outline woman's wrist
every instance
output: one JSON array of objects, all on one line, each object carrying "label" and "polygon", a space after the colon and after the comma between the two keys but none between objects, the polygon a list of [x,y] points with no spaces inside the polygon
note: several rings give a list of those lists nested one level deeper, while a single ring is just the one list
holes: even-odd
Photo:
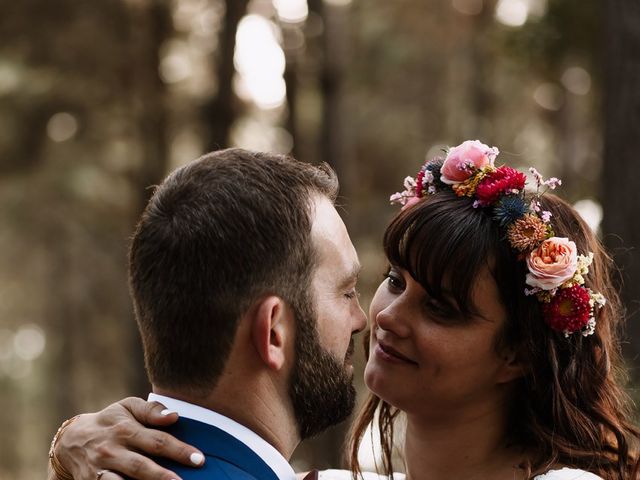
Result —
[{"label": "woman's wrist", "polygon": [[59,441],[67,427],[73,423],[80,416],[77,415],[64,421],[60,426],[53,437],[49,452],[49,462],[52,470],[58,480],[73,480],[73,477],[62,464],[56,454],[56,448],[59,442]]}]

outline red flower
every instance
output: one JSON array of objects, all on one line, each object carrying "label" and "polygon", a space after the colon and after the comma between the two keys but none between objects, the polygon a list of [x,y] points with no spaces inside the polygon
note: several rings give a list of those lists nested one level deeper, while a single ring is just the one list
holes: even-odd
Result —
[{"label": "red flower", "polygon": [[587,325],[591,315],[590,296],[588,290],[579,284],[568,288],[559,289],[556,294],[552,299],[550,303],[545,304],[543,308],[545,320],[550,327],[556,331],[573,333],[579,331]]},{"label": "red flower", "polygon": [[425,174],[425,173],[424,169],[421,169],[418,173],[416,179],[416,194],[415,196],[420,199],[423,195],[423,181]]},{"label": "red flower", "polygon": [[498,168],[493,172],[487,174],[478,185],[475,193],[477,198],[481,205],[486,206],[494,204],[502,194],[509,193],[513,190],[521,191],[525,187],[526,176],[522,173],[510,167],[503,166]]}]

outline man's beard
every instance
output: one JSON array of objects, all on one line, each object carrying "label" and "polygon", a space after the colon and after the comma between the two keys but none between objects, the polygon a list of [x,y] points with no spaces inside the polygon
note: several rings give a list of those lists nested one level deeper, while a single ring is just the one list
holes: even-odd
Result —
[{"label": "man's beard", "polygon": [[[309,300],[296,310],[297,329],[296,336],[296,360],[293,368],[289,392],[301,439],[309,438],[344,420],[352,413],[355,403],[356,392],[353,383],[353,376],[344,365],[320,344],[316,324],[317,318]],[[352,338],[347,357],[353,353],[353,340]]]}]

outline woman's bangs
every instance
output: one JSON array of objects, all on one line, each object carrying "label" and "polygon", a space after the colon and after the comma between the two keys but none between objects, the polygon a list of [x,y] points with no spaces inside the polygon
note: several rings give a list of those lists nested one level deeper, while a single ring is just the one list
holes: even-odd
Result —
[{"label": "woman's bangs", "polygon": [[474,208],[468,199],[447,195],[443,192],[426,199],[398,215],[388,227],[384,237],[384,249],[390,263],[406,270],[426,291],[429,296],[439,301],[451,304],[453,300],[457,309],[464,315],[474,315],[478,313],[473,302],[473,293],[474,281],[481,269],[486,266],[493,247],[490,241],[495,237],[490,218]]}]

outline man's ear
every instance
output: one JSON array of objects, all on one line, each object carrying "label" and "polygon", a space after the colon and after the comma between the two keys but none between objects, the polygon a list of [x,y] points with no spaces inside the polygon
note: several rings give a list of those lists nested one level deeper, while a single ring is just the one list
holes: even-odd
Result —
[{"label": "man's ear", "polygon": [[292,333],[291,311],[284,300],[276,296],[268,296],[258,302],[254,310],[251,331],[252,340],[258,354],[264,363],[270,368],[274,370],[280,370],[284,365],[286,358],[285,348]]},{"label": "man's ear", "polygon": [[498,383],[505,384],[524,376],[526,372],[525,366],[516,350],[517,349],[509,348],[500,353],[503,363],[498,375]]}]

